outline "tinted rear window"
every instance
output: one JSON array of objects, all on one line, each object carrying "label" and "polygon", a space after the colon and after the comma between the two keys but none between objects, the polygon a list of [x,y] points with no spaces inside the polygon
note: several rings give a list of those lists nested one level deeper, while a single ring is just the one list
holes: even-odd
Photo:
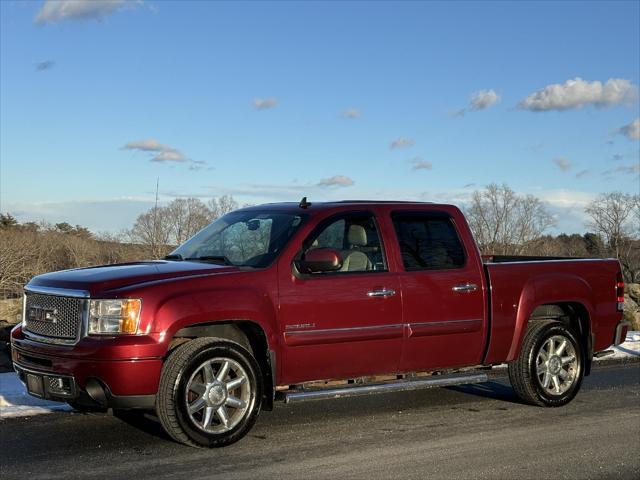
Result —
[{"label": "tinted rear window", "polygon": [[397,214],[392,217],[398,239],[405,270],[435,270],[461,268],[465,263],[465,256],[464,249],[450,217],[419,214]]}]

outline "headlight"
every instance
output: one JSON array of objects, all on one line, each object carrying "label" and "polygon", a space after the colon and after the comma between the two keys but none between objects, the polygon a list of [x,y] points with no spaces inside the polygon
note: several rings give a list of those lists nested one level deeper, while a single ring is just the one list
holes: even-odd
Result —
[{"label": "headlight", "polygon": [[90,300],[88,331],[89,334],[136,334],[138,330],[138,326],[140,317],[141,303],[141,299],[123,299],[119,300]]}]

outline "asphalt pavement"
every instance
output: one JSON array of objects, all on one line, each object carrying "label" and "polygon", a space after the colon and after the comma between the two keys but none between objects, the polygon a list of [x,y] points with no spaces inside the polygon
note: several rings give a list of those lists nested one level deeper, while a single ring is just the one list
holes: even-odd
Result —
[{"label": "asphalt pavement", "polygon": [[312,402],[287,406],[279,404],[273,412],[262,412],[257,424],[245,439],[229,447],[211,450],[186,447],[169,441],[153,417],[135,415],[123,419],[107,414],[59,413],[0,421],[0,478],[125,478],[129,480],[171,478],[267,479],[272,478],[403,479],[450,478],[461,479],[640,478],[640,364],[597,366],[575,400],[565,407],[552,409],[523,405],[516,398],[503,372],[493,373],[488,383],[475,385],[345,399]]}]

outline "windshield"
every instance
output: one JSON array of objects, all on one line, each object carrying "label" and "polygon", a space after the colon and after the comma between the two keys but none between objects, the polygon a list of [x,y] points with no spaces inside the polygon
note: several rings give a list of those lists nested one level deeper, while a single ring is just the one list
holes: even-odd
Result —
[{"label": "windshield", "polygon": [[177,260],[191,260],[208,261],[240,266],[266,267],[274,260],[303,222],[305,216],[288,213],[282,213],[247,211],[236,211],[223,216],[206,227],[171,253],[167,258]]}]

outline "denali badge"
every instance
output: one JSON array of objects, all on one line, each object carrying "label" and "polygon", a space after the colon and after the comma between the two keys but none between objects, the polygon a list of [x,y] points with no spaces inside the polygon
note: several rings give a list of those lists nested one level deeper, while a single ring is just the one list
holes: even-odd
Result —
[{"label": "denali badge", "polygon": [[300,330],[304,329],[313,328],[315,327],[315,323],[306,323],[302,324],[292,324],[286,325],[285,329],[288,330]]},{"label": "denali badge", "polygon": [[33,321],[46,322],[57,323],[57,317],[58,311],[54,308],[46,308],[38,306],[34,306],[29,308],[27,318],[28,320]]}]

